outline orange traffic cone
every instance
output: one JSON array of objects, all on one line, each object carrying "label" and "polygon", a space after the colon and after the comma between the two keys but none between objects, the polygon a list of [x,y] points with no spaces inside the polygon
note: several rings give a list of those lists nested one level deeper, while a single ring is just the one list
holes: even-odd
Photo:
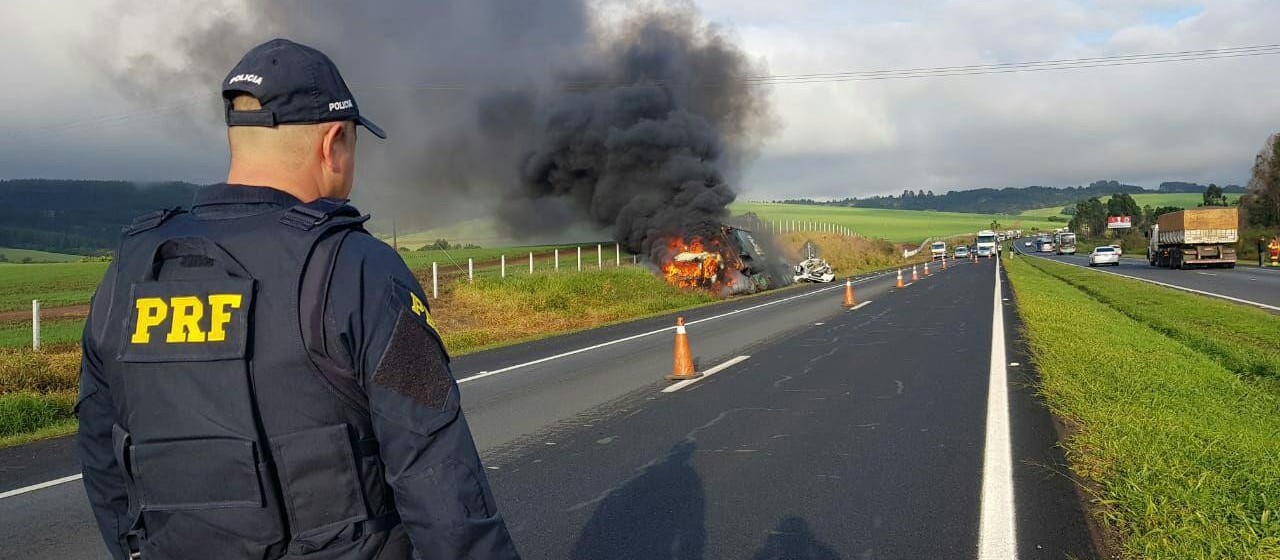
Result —
[{"label": "orange traffic cone", "polygon": [[701,376],[695,369],[687,336],[683,317],[677,317],[673,366],[673,372],[666,378],[670,380],[683,380],[695,378]]},{"label": "orange traffic cone", "polygon": [[847,308],[851,308],[855,306],[854,292],[851,279],[846,279],[846,283],[843,303],[843,307]]},{"label": "orange traffic cone", "polygon": [[943,257],[945,258],[942,261],[942,270],[947,270],[947,258]]},{"label": "orange traffic cone", "polygon": [[913,265],[911,279],[912,282],[917,282],[919,278],[916,265]]},{"label": "orange traffic cone", "polygon": [[927,261],[924,265],[924,274],[926,277],[930,275],[929,264]]},{"label": "orange traffic cone", "polygon": [[898,269],[897,274],[896,288],[903,288],[904,284],[902,274],[902,269]]}]

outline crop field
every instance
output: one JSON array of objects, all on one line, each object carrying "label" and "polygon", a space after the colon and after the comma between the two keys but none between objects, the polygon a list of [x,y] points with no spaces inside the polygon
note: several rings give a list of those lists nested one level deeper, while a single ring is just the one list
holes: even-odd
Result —
[{"label": "crop field", "polygon": [[107,262],[75,262],[50,264],[0,264],[0,312],[31,308],[31,299],[41,299],[43,307],[52,307],[83,304],[88,302],[108,266]]},{"label": "crop field", "polygon": [[993,220],[998,221],[1003,228],[1030,230],[1035,227],[1050,229],[1063,225],[1043,218],[1010,215],[858,208],[770,203],[740,202],[732,205],[731,209],[735,215],[750,212],[767,221],[785,221],[790,220],[832,223],[850,228],[856,233],[865,237],[882,238],[895,242],[919,243],[926,237],[948,237],[975,233],[980,230],[988,228]]},{"label": "crop field", "polygon": [[0,255],[3,259],[3,262],[20,263],[51,263],[74,262],[81,260],[82,256],[78,255],[48,252],[35,250],[0,247]]},{"label": "crop field", "polygon": [[[1202,195],[1195,193],[1151,193],[1132,195],[1139,207],[1150,205],[1153,209],[1162,206],[1174,206],[1182,208],[1194,208],[1204,201]],[[1064,215],[1060,212],[1066,205],[1033,209],[1024,211],[1020,215],[1026,217],[1044,217]],[[1226,193],[1227,200],[1233,203],[1242,196],[1238,193]]]}]

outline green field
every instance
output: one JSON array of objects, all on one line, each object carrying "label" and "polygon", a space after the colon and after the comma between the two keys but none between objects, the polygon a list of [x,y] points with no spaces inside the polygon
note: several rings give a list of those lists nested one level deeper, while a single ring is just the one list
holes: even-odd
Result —
[{"label": "green field", "polygon": [[25,258],[28,263],[53,263],[76,262],[84,258],[80,255],[76,255],[32,250],[0,247],[0,257],[3,257],[3,262],[19,263],[23,263]]},{"label": "green field", "polygon": [[1280,455],[1275,454],[1280,430],[1280,389],[1275,382],[1278,352],[1274,348],[1274,332],[1280,332],[1280,318],[1257,310],[1037,259],[1018,257],[1004,260],[1039,376],[1039,393],[1070,431],[1062,443],[1074,474],[1085,483],[1083,492],[1091,498],[1093,513],[1120,542],[1122,558],[1250,559],[1280,557]]},{"label": "green field", "polygon": [[[1182,208],[1194,208],[1203,202],[1202,194],[1192,193],[1152,193],[1131,195],[1140,207],[1150,205],[1153,209],[1162,206],[1174,206]],[[1045,217],[1061,215],[1061,209],[1068,205],[1060,205],[1023,211],[1020,215],[1028,217]],[[1226,193],[1226,198],[1233,203],[1243,195],[1237,193]]]},{"label": "green field", "polygon": [[51,264],[0,264],[0,311],[6,311],[30,308],[32,299],[41,299],[43,307],[55,307],[87,303],[101,279],[109,263],[103,262],[75,262]]},{"label": "green field", "polygon": [[920,242],[928,237],[947,237],[975,233],[980,230],[988,228],[993,220],[998,221],[1005,228],[1030,230],[1035,227],[1049,229],[1062,226],[1044,219],[1008,215],[858,208],[770,203],[740,202],[732,205],[731,210],[735,215],[749,212],[754,213],[767,221],[781,221],[790,220],[832,223],[850,228],[856,233],[865,237],[883,238],[896,242]]},{"label": "green field", "polygon": [[[439,239],[445,239],[452,245],[474,244],[485,248],[523,246],[549,246],[563,243],[567,240],[584,241],[602,238],[600,231],[581,225],[571,225],[566,231],[539,235],[518,235],[501,231],[494,218],[485,217],[472,219],[448,225],[421,230],[407,232],[403,230],[396,236],[395,241],[398,246],[415,249],[432,244]],[[378,223],[375,235],[389,244],[393,241],[391,234],[386,229],[387,223]]]}]

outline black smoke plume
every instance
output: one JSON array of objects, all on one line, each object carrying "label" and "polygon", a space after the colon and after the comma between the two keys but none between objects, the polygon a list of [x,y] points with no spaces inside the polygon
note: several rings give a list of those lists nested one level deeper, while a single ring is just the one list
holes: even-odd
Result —
[{"label": "black smoke plume", "polygon": [[[584,0],[400,0],[371,3],[330,0],[263,2],[224,0],[220,2],[163,2],[143,10],[123,1],[101,19],[102,33],[86,43],[86,53],[116,86],[147,107],[205,97],[191,120],[201,126],[179,132],[216,150],[221,139],[218,81],[249,47],[279,35],[320,48],[337,62],[365,112],[390,132],[388,143],[365,137],[360,142],[356,202],[384,221],[394,217],[402,230],[442,226],[463,219],[494,216],[507,235],[523,240],[586,224],[608,233],[632,251],[646,252],[656,233],[697,234],[722,219],[735,194],[730,186],[769,124],[766,97],[745,78],[764,72],[739,49],[724,30],[705,23],[689,1],[624,6],[621,13]],[[126,38],[147,35],[146,47],[129,47]]]},{"label": "black smoke plume", "polygon": [[690,11],[644,13],[626,21],[589,65],[565,76],[566,89],[547,97],[535,118],[534,146],[520,164],[519,191],[501,206],[503,222],[524,227],[551,226],[530,209],[563,209],[565,204],[607,231],[632,252],[651,253],[653,242],[664,235],[709,236],[727,217],[727,207],[736,196],[725,177],[752,148],[751,142],[767,111],[762,92],[745,81],[755,70],[749,59],[716,28],[703,25]]}]

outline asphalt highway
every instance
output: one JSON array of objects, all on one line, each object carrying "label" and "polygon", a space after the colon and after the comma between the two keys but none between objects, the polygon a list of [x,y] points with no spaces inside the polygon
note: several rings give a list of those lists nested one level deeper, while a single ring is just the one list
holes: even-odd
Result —
[{"label": "asphalt highway", "polygon": [[[1280,268],[1263,268],[1247,266],[1238,266],[1232,269],[1220,268],[1198,268],[1185,270],[1153,267],[1143,258],[1132,258],[1123,255],[1118,266],[1096,266],[1095,270],[1156,282],[1199,292],[1205,295],[1230,298],[1238,303],[1250,304],[1274,312],[1280,312]],[[1031,239],[1021,239],[1014,242],[1014,247],[1018,252],[1069,264],[1088,267],[1089,261],[1088,254],[1064,255],[1034,252],[1023,244]]]},{"label": "asphalt highway", "polygon": [[[1095,558],[1078,494],[1067,476],[1054,423],[1034,395],[1035,375],[1017,338],[1017,319],[1006,284],[997,287],[995,259],[957,265],[898,290],[891,275],[862,276],[855,285],[860,308],[841,309],[842,284],[803,287],[684,312],[698,370],[715,373],[669,393],[674,314],[461,357],[452,364],[462,389],[465,410],[485,460],[498,502],[525,559],[662,559]],[[14,558],[106,558],[77,480],[0,498],[0,550]],[[79,471],[66,439],[0,451],[0,495]]]}]

